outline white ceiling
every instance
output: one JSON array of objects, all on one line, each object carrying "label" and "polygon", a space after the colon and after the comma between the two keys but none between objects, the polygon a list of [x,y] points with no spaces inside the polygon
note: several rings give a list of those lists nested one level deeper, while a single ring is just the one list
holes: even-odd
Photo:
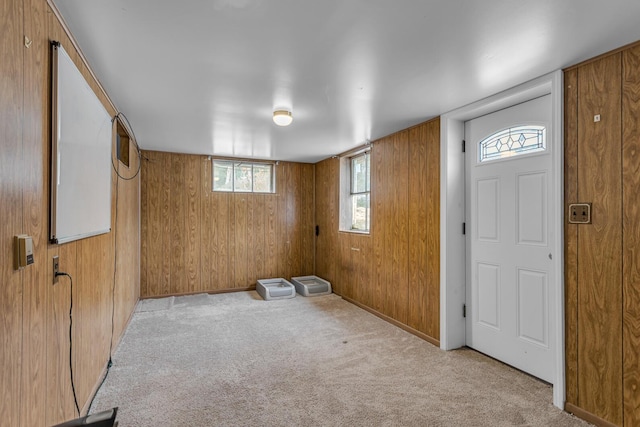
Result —
[{"label": "white ceiling", "polygon": [[[54,0],[97,76],[119,110],[128,117],[142,149],[290,161],[315,162],[413,125],[542,75],[640,39],[640,1],[634,0],[263,0]],[[291,108],[294,119],[292,126],[280,129],[270,118],[275,107]]]}]

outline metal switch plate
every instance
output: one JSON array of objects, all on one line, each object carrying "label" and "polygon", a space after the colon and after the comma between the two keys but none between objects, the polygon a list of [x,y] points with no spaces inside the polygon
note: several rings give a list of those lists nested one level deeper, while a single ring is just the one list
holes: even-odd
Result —
[{"label": "metal switch plate", "polygon": [[52,278],[54,286],[57,282],[58,284],[59,263],[59,257],[56,255],[53,256],[52,269]]},{"label": "metal switch plate", "polygon": [[569,204],[569,215],[568,222],[571,224],[591,224],[591,203],[579,203],[577,204]]}]

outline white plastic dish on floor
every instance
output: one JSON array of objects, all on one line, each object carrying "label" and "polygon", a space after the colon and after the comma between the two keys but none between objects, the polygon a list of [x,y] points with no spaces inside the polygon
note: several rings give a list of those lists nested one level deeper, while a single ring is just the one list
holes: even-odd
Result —
[{"label": "white plastic dish on floor", "polygon": [[256,286],[256,291],[261,295],[264,300],[273,300],[291,298],[295,297],[296,295],[295,287],[288,281],[282,278],[274,278],[272,279],[258,279]]},{"label": "white plastic dish on floor", "polygon": [[317,276],[312,275],[308,276],[293,277],[292,281],[298,294],[306,297],[313,296],[324,295],[332,293],[331,283]]}]

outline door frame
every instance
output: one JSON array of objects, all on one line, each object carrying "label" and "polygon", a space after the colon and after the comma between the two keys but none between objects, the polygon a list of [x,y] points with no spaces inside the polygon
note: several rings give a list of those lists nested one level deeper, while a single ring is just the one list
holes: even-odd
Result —
[{"label": "door frame", "polygon": [[564,293],[563,172],[564,157],[563,128],[563,72],[559,70],[518,86],[447,113],[441,116],[440,236],[440,346],[444,351],[463,347],[466,342],[466,327],[463,315],[463,306],[466,301],[466,241],[461,229],[465,218],[465,166],[462,144],[464,137],[464,124],[468,120],[536,98],[547,94],[551,95],[552,110],[551,119],[552,148],[551,193],[552,205],[549,210],[556,220],[551,232],[557,237],[551,251],[554,255],[554,275],[556,308],[550,315],[555,317],[555,371],[553,389],[553,404],[564,410],[565,396]]}]

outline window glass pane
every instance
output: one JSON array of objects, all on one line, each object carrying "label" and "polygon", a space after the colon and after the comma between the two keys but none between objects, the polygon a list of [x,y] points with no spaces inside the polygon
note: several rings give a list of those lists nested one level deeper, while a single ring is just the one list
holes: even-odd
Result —
[{"label": "window glass pane", "polygon": [[252,165],[250,164],[236,163],[234,166],[234,191],[239,192],[252,192]]},{"label": "window glass pane", "polygon": [[354,193],[361,193],[367,191],[367,177],[368,173],[367,160],[368,156],[364,155],[360,155],[351,159],[351,179],[352,177],[351,192]]},{"label": "window glass pane", "polygon": [[369,193],[365,193],[361,194],[352,195],[352,230],[369,231],[369,217],[370,213],[369,198]]},{"label": "window glass pane", "polygon": [[478,153],[478,160],[482,162],[526,154],[544,151],[546,150],[546,130],[545,126],[528,125],[510,128],[499,131],[480,141]]},{"label": "window glass pane", "polygon": [[272,192],[272,165],[268,164],[253,164],[253,191],[260,193],[268,193]]},{"label": "window glass pane", "polygon": [[369,192],[370,190],[370,152],[366,152],[368,153],[365,153],[366,163],[366,191]]},{"label": "window glass pane", "polygon": [[231,162],[217,161],[213,161],[213,187],[214,191],[233,191],[233,165]]}]

